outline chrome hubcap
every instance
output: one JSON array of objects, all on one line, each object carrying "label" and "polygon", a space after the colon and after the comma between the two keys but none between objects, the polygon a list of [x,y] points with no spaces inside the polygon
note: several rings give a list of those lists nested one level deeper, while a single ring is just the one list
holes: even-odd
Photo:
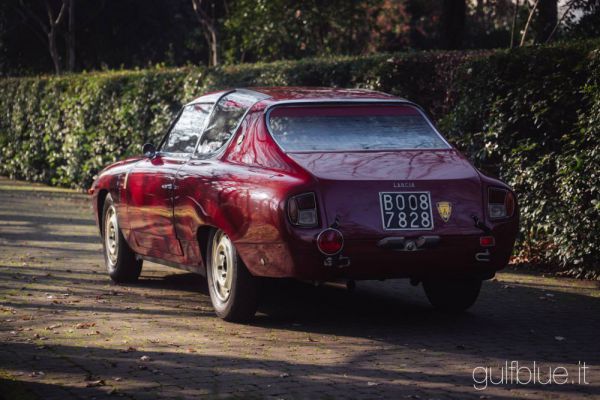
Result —
[{"label": "chrome hubcap", "polygon": [[109,265],[111,267],[115,265],[117,261],[118,245],[119,236],[118,234],[119,230],[116,212],[114,206],[110,206],[106,212],[105,218],[104,225],[105,232],[104,233],[106,254]]},{"label": "chrome hubcap", "polygon": [[228,237],[223,232],[218,232],[213,243],[211,266],[212,284],[216,297],[222,302],[226,302],[230,295],[232,279],[233,245]]}]

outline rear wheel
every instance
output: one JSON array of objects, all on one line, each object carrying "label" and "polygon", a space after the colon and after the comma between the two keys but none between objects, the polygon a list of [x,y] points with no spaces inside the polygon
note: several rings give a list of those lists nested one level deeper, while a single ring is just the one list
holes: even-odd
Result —
[{"label": "rear wheel", "polygon": [[243,263],[229,237],[221,229],[212,233],[209,239],[207,259],[207,276],[209,291],[212,303],[216,313],[222,319],[233,322],[247,321],[253,317],[257,309],[258,297],[257,279],[251,275]]},{"label": "rear wheel", "polygon": [[424,280],[423,285],[426,295],[433,306],[438,309],[449,312],[460,312],[466,310],[474,304],[479,294],[482,282],[479,278],[468,278],[466,279],[452,279],[444,280],[440,279],[434,280]]},{"label": "rear wheel", "polygon": [[142,260],[137,260],[135,254],[126,241],[119,227],[116,210],[114,203],[110,194],[108,194],[105,200],[103,210],[103,246],[105,262],[110,278],[114,281],[120,283],[136,281],[141,273],[142,265]]}]

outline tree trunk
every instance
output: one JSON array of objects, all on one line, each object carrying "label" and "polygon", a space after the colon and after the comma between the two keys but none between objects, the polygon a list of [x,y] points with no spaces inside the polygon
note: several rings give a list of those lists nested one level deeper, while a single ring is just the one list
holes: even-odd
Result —
[{"label": "tree trunk", "polygon": [[60,75],[62,73],[60,59],[56,43],[56,33],[55,26],[51,26],[48,36],[49,52],[52,59],[56,75]]},{"label": "tree trunk", "polygon": [[209,53],[210,59],[210,66],[215,66],[219,65],[218,50],[218,46],[217,35],[216,31],[212,25],[212,24],[206,29],[209,31],[210,37],[209,45],[210,49],[210,55]]},{"label": "tree trunk", "polygon": [[543,43],[548,39],[557,23],[558,15],[558,9],[557,0],[539,0],[538,12],[535,24],[535,43]]},{"label": "tree trunk", "polygon": [[466,5],[466,0],[444,0],[442,5],[441,26],[441,32],[442,36],[441,41],[445,49],[456,49],[461,48],[462,44],[465,27]]},{"label": "tree trunk", "polygon": [[75,6],[75,0],[69,0],[69,11],[68,30],[66,38],[67,50],[67,67],[68,71],[73,72],[75,69]]},{"label": "tree trunk", "polygon": [[533,16],[538,6],[540,0],[536,0],[534,4],[529,13],[527,21],[522,34],[521,39],[519,46],[520,47],[524,46],[529,28]]},{"label": "tree trunk", "polygon": [[514,11],[512,20],[511,33],[510,44],[510,48],[513,48],[514,46],[515,41],[516,25],[519,9],[519,0],[516,0],[514,7]]},{"label": "tree trunk", "polygon": [[218,37],[214,19],[209,16],[207,12],[202,9],[202,0],[192,0],[192,5],[197,19],[201,26],[209,51],[209,66],[215,66],[219,64],[218,49]]}]

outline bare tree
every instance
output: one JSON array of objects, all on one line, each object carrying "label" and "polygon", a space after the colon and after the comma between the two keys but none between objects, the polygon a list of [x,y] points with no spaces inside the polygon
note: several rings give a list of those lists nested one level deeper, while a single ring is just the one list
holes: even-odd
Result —
[{"label": "bare tree", "polygon": [[202,7],[203,0],[192,0],[193,9],[202,29],[206,41],[209,48],[209,66],[215,66],[219,64],[218,49],[218,38],[216,26],[216,21]]},{"label": "bare tree", "polygon": [[61,5],[58,14],[48,0],[44,0],[44,3],[47,16],[47,22],[43,18],[37,15],[30,6],[25,4],[24,0],[19,0],[19,11],[25,14],[29,19],[33,20],[46,36],[46,41],[50,55],[51,56],[56,74],[61,74],[62,70],[61,63],[61,58],[58,50],[57,41],[57,35],[61,24],[64,20],[65,16],[68,12],[69,4],[72,0],[61,0]]}]

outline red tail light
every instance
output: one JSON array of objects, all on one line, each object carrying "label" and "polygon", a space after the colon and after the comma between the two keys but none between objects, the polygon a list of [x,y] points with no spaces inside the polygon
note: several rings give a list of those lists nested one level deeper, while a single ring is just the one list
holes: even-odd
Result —
[{"label": "red tail light", "polygon": [[492,236],[484,236],[480,237],[480,246],[485,247],[491,247],[495,246],[495,238]]},{"label": "red tail light", "polygon": [[317,246],[320,251],[324,254],[330,256],[337,254],[342,250],[344,242],[343,236],[340,231],[332,228],[329,228],[322,231],[317,237]]},{"label": "red tail light", "polygon": [[306,193],[291,197],[288,201],[287,209],[290,222],[294,225],[302,227],[314,227],[318,225],[317,209],[316,200],[314,193]]},{"label": "red tail light", "polygon": [[491,219],[498,219],[509,218],[514,214],[515,206],[515,199],[513,193],[505,189],[495,188],[488,188],[488,214]]}]

